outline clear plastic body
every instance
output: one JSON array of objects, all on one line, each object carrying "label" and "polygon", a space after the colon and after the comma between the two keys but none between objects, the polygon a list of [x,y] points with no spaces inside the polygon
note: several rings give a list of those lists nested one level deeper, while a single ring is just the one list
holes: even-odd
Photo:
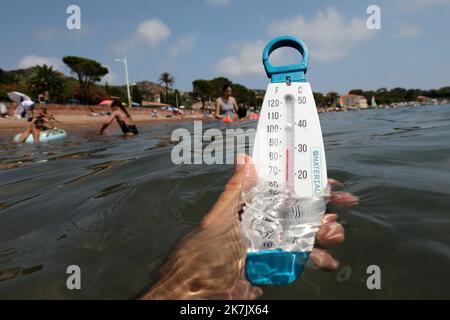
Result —
[{"label": "clear plastic body", "polygon": [[244,193],[244,197],[245,207],[241,222],[245,239],[247,243],[248,252],[257,252],[267,250],[283,250],[291,252],[309,252],[313,249],[315,240],[315,234],[320,226],[323,215],[325,213],[328,197],[325,190],[323,196],[311,198],[301,198],[296,196],[290,192],[281,193],[274,195],[270,193],[264,182],[261,182],[248,193]]}]

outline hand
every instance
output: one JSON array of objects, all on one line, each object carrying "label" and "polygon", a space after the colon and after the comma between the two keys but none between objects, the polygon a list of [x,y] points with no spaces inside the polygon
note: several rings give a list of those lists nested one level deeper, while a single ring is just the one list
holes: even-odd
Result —
[{"label": "hand", "polygon": [[[252,187],[255,182],[247,177],[256,177],[254,166],[250,162],[250,157],[240,158],[241,162],[246,164],[236,166],[234,175],[228,183],[214,206],[201,223],[199,227],[183,239],[175,249],[163,268],[161,279],[141,299],[167,300],[212,299],[230,299],[234,300],[249,299],[255,299],[262,295],[262,290],[248,282],[245,273],[246,248],[239,220],[239,215],[242,209],[242,191]],[[344,229],[337,221],[337,214],[326,214],[322,221],[322,225],[316,235],[317,241],[321,246],[337,245],[344,241]],[[311,261],[324,271],[335,271],[339,266],[339,262],[323,249],[315,248],[310,255]],[[341,192],[331,194],[331,202],[338,205],[351,206],[358,204],[358,199],[350,194]],[[330,185],[340,185],[336,180],[330,180]]]}]

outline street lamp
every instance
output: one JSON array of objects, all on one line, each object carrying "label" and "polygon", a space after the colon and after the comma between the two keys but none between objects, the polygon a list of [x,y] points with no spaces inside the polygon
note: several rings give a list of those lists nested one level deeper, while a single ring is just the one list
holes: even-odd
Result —
[{"label": "street lamp", "polygon": [[128,68],[127,59],[126,57],[122,59],[115,59],[116,62],[119,62],[124,63],[125,69],[126,83],[127,87],[128,103],[129,108],[133,107],[132,106],[131,97],[130,87],[129,80]]}]

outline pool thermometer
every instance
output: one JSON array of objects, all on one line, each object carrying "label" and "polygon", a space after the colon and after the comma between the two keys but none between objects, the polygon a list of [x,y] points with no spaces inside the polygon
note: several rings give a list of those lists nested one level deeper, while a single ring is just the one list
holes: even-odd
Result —
[{"label": "pool thermometer", "polygon": [[[285,36],[274,39],[266,47],[263,54],[263,61],[266,72],[271,81],[267,89],[259,120],[252,157],[258,174],[256,187],[244,195],[245,209],[242,219],[242,226],[248,249],[246,267],[247,278],[255,285],[280,285],[292,283],[302,274],[309,255],[314,246],[315,236],[326,208],[327,178],[327,168],[321,128],[316,106],[310,84],[306,80],[309,57],[308,49],[304,42],[294,37]],[[296,48],[302,55],[303,59],[299,64],[283,66],[272,66],[268,60],[272,52],[283,47]]]}]

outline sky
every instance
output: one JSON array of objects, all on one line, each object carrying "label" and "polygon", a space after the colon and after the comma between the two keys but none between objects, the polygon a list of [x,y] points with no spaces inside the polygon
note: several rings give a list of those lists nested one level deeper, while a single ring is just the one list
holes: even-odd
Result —
[{"label": "sky", "polygon": [[[265,75],[261,57],[264,46],[273,38],[283,35],[294,35],[307,42],[311,56],[307,78],[315,91],[345,93],[352,89],[371,89],[400,87],[428,89],[450,86],[450,0],[392,0],[388,1],[344,0],[337,1],[275,0],[86,0],[80,1],[50,0],[2,0],[0,26],[0,68],[7,70],[29,67],[38,64],[48,64],[69,75],[69,71],[62,62],[62,56],[77,55],[97,60],[109,68],[110,74],[101,81],[113,84],[125,84],[124,66],[113,59],[127,57],[131,83],[146,80],[156,82],[162,72],[170,72],[175,78],[175,88],[192,91],[192,80],[223,76],[254,89],[265,89],[269,81]],[[272,64],[290,64],[302,58],[291,49],[280,49],[271,58]],[[69,30],[65,24],[69,16],[66,11],[70,5],[78,5],[81,10],[81,30]],[[380,6],[381,30],[369,30],[366,22],[370,15],[366,9],[373,4]]]}]

